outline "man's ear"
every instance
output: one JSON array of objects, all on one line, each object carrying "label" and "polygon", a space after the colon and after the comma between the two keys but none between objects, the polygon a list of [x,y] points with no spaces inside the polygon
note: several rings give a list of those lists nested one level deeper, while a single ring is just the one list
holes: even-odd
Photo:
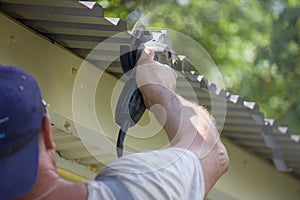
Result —
[{"label": "man's ear", "polygon": [[52,137],[51,130],[51,124],[49,119],[48,116],[45,115],[43,118],[42,127],[42,135],[44,140],[45,146],[47,150],[51,149],[55,149],[55,144]]}]

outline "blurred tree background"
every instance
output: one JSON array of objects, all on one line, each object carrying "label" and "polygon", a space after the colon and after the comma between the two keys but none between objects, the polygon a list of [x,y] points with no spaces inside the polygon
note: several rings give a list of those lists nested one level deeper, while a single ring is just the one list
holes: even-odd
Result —
[{"label": "blurred tree background", "polygon": [[130,29],[135,22],[142,19],[148,26],[173,29],[191,37],[204,47],[213,59],[223,75],[226,91],[242,96],[245,100],[257,102],[267,118],[275,118],[279,125],[288,126],[294,134],[300,134],[300,17],[300,0],[142,0],[97,0],[101,4],[107,17],[118,17],[126,20]]}]

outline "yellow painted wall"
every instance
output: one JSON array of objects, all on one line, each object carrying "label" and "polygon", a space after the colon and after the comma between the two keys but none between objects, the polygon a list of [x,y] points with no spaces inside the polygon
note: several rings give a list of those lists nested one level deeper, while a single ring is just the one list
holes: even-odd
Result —
[{"label": "yellow painted wall", "polygon": [[279,172],[276,170],[274,165],[270,162],[258,157],[239,147],[228,140],[222,139],[226,147],[230,157],[230,165],[229,170],[219,181],[214,188],[220,189],[219,190],[231,195],[237,199],[246,200],[272,200],[295,199],[295,200],[300,198],[300,181],[291,176],[289,173]]},{"label": "yellow painted wall", "polygon": [[[72,105],[72,94],[76,74],[71,73],[73,68],[79,69],[82,64],[82,60],[71,53],[51,43],[45,39],[28,30],[0,13],[0,64],[18,66],[35,76],[39,83],[45,100],[50,104],[49,109],[73,120]],[[211,195],[210,199],[222,199],[223,193],[236,199],[249,200],[258,199],[256,200],[293,199],[299,199],[300,193],[300,182],[287,174],[281,173],[276,171],[273,165],[255,156],[236,146],[229,141],[225,140],[224,143],[228,149],[231,160],[230,171],[215,185],[215,194]],[[101,125],[103,133],[115,138],[118,128],[114,123],[111,107],[111,95],[117,80],[106,73],[98,85],[97,91],[95,97],[97,117],[105,125]],[[142,140],[140,135],[138,127],[128,138],[127,143],[139,149],[146,149],[157,148],[166,145],[166,137],[160,133],[154,135],[148,140]],[[81,122],[96,130],[99,124],[92,123],[87,113],[86,121]],[[85,83],[81,86],[86,87]]]}]

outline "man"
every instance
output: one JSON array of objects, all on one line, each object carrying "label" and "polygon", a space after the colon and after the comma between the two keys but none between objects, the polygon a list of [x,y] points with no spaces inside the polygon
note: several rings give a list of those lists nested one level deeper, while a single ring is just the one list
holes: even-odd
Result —
[{"label": "man", "polygon": [[[136,74],[137,83],[143,95],[146,106],[150,109],[152,105],[159,104],[164,108],[163,112],[155,107],[151,110],[164,127],[169,138],[171,147],[164,150],[145,152],[134,154],[118,159],[99,173],[95,180],[84,183],[73,183],[67,182],[60,178],[56,171],[55,152],[55,145],[52,139],[50,125],[37,83],[31,76],[18,68],[10,67],[0,67],[0,178],[1,182],[0,193],[0,199],[55,199],[126,199],[203,199],[219,178],[226,172],[229,162],[226,150],[220,140],[213,120],[205,109],[185,100],[174,92],[176,84],[176,74],[171,68],[153,61],[153,52],[147,51],[142,54],[138,64]],[[166,118],[162,117],[162,113],[166,113]]]}]

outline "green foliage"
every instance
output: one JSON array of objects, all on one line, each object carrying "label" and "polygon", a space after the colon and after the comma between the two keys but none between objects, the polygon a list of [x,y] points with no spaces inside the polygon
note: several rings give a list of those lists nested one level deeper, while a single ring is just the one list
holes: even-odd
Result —
[{"label": "green foliage", "polygon": [[222,72],[227,90],[235,94],[239,94],[249,101],[256,101],[265,113],[265,117],[277,119],[280,125],[288,125],[295,133],[300,134],[300,91],[300,21],[300,0],[184,0],[147,0],[143,1],[123,0],[98,1],[105,9],[105,15],[111,17],[119,17],[126,20],[130,29],[137,20],[141,19],[150,26],[173,29],[189,36],[198,42],[206,49]]},{"label": "green foliage", "polygon": [[[300,95],[299,93],[300,85],[299,81],[300,75],[300,19],[300,7],[295,5],[295,1],[291,1],[294,7],[286,7],[280,14],[277,19],[273,21],[272,31],[269,44],[258,48],[258,53],[255,61],[254,66],[261,66],[260,62],[267,61],[269,69],[274,68],[273,73],[269,73],[267,76],[259,75],[263,77],[269,77],[267,84],[265,80],[264,85],[269,85],[270,87],[266,97],[267,97],[268,103],[263,104],[263,108],[267,111],[267,115],[274,116],[283,124],[287,125],[296,133],[300,133],[299,120],[300,122],[300,108],[299,99]],[[251,77],[252,83],[256,78]]]}]

